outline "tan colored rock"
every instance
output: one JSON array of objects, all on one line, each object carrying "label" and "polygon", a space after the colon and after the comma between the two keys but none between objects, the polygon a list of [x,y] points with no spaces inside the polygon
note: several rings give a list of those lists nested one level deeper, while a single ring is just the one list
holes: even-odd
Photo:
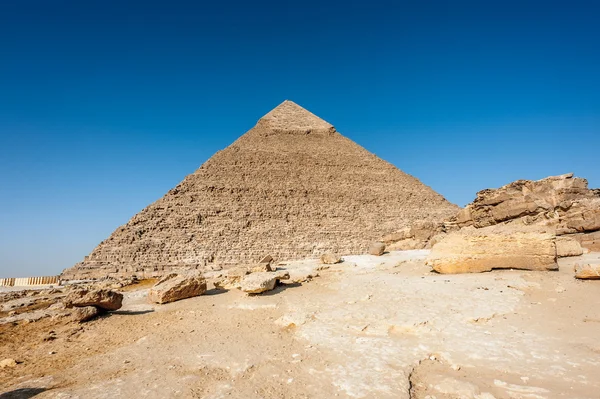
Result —
[{"label": "tan colored rock", "polygon": [[217,153],[159,200],[151,204],[115,231],[78,264],[62,273],[65,279],[112,276],[156,277],[184,270],[205,271],[231,267],[240,264],[253,264],[264,255],[266,247],[273,258],[282,261],[306,258],[326,252],[361,254],[374,241],[391,232],[420,220],[442,220],[455,214],[459,209],[417,179],[404,173],[391,164],[379,158],[337,132],[332,125],[290,101],[285,101],[258,121],[257,125],[225,149]]},{"label": "tan colored rock", "polygon": [[172,273],[163,278],[149,290],[148,295],[149,301],[160,304],[163,304],[202,295],[206,292],[207,286],[205,278],[200,274],[181,274]]},{"label": "tan colored rock", "polygon": [[64,302],[67,307],[83,307],[94,306],[102,309],[112,311],[117,310],[122,307],[123,294],[107,289],[75,289],[68,294],[65,299]]},{"label": "tan colored rock", "polygon": [[322,255],[321,254],[320,260],[322,264],[336,264],[341,262],[342,258],[338,255],[331,253],[326,253]]},{"label": "tan colored rock", "polygon": [[600,190],[588,189],[588,182],[584,179],[574,177],[572,173],[558,176],[551,176],[537,181],[519,180],[499,188],[483,190],[478,193],[474,202],[468,205],[449,221],[459,227],[472,226],[479,228],[504,223],[511,223],[516,220],[520,223],[554,226],[558,235],[566,234],[588,232],[600,230]]},{"label": "tan colored rock", "polygon": [[600,264],[576,264],[574,269],[575,273],[575,278],[579,279],[594,280],[600,280]]},{"label": "tan colored rock", "polygon": [[256,294],[275,289],[278,280],[283,279],[289,279],[289,273],[284,271],[279,272],[273,272],[253,273],[246,276],[240,281],[240,289],[245,292],[251,294]]},{"label": "tan colored rock", "polygon": [[236,289],[240,287],[240,283],[243,277],[251,273],[246,267],[236,267],[225,271],[214,279],[213,283],[216,289],[223,290],[227,290]]},{"label": "tan colored rock", "polygon": [[374,242],[369,248],[369,249],[368,253],[372,255],[379,256],[383,255],[385,251],[386,247],[384,243],[380,242]]},{"label": "tan colored rock", "polygon": [[466,228],[449,234],[434,246],[426,262],[437,272],[445,274],[483,272],[495,269],[553,270],[558,270],[554,235],[529,229],[513,232],[509,229],[492,227],[483,229]]},{"label": "tan colored rock", "polygon": [[583,254],[583,250],[579,242],[573,238],[569,237],[562,236],[556,238],[556,249],[558,257],[566,257],[579,256]]},{"label": "tan colored rock", "polygon": [[18,364],[15,360],[11,358],[8,358],[1,361],[0,362],[0,369],[9,368],[13,368],[17,366]]},{"label": "tan colored rock", "polygon": [[93,306],[87,306],[85,307],[81,307],[75,308],[71,316],[72,320],[82,322],[88,321],[98,316],[101,312],[97,307]]},{"label": "tan colored rock", "polygon": [[271,272],[276,270],[277,269],[273,267],[271,263],[261,263],[258,265],[253,267],[251,270],[252,273],[261,272]]}]

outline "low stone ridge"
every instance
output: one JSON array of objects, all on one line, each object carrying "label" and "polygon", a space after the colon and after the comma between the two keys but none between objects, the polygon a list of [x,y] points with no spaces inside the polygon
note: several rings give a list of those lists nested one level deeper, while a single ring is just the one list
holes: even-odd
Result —
[{"label": "low stone ridge", "polygon": [[574,269],[575,273],[575,278],[579,279],[592,280],[600,280],[600,264],[594,264],[591,263],[587,264],[576,264]]},{"label": "low stone ridge", "polygon": [[427,264],[432,267],[434,271],[444,274],[469,273],[490,271],[494,269],[552,270],[558,270],[554,235],[531,228],[521,228],[519,232],[499,226],[476,229],[471,226],[449,234],[433,247],[427,259]]},{"label": "low stone ridge", "polygon": [[205,278],[201,275],[197,274],[183,275],[179,275],[175,273],[172,273],[164,277],[151,288],[148,293],[148,297],[149,301],[160,304],[163,304],[202,295],[206,292],[207,286]]},{"label": "low stone ridge", "polygon": [[117,310],[121,308],[123,299],[123,294],[107,289],[75,289],[68,294],[64,301],[67,307],[85,307],[94,306],[101,309],[111,311]]},{"label": "low stone ridge", "polygon": [[415,221],[426,220],[441,221],[456,214],[459,209],[417,179],[405,173],[343,136],[330,124],[290,101],[286,101],[259,120],[257,125],[225,149],[220,151],[163,197],[143,210],[96,247],[83,261],[62,273],[62,279],[80,279],[137,275],[141,278],[155,277],[183,270],[216,270],[243,264],[256,264],[267,251],[277,261],[319,257],[322,253],[361,254],[370,243]]}]

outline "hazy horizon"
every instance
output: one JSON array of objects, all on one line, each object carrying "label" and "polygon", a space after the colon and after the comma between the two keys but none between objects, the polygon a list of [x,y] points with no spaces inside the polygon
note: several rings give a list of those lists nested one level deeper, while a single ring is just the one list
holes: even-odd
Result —
[{"label": "hazy horizon", "polygon": [[591,187],[600,187],[597,153],[600,142],[600,25],[600,3],[511,1],[495,4],[471,1],[418,4],[343,2],[189,4],[181,2],[31,1],[0,3],[0,38],[0,55],[0,169],[2,176],[0,195],[0,278],[55,274],[83,259],[99,242],[194,171],[217,151],[225,148],[286,98],[333,124],[340,133],[434,189],[452,202],[464,207],[482,189],[499,187],[518,179],[536,179],[571,172],[588,180]]}]

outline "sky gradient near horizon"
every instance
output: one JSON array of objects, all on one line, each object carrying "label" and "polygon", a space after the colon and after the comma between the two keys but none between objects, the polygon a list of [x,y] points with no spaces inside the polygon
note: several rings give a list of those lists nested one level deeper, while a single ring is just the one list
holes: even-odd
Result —
[{"label": "sky gradient near horizon", "polygon": [[220,149],[225,148],[277,104],[288,98],[335,125],[342,134],[427,184],[454,203],[464,206],[482,189],[497,187],[518,179],[536,179],[569,172],[588,179],[591,187],[600,187],[600,23],[600,3],[592,1],[446,1],[402,2],[312,1],[202,2],[21,0],[0,2],[0,277],[56,274],[79,261],[121,224],[168,191]]}]

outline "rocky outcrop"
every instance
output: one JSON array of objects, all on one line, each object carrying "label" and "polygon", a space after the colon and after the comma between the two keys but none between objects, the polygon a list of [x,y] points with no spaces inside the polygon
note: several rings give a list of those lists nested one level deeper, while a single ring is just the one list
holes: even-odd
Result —
[{"label": "rocky outcrop", "polygon": [[202,295],[206,292],[207,286],[205,278],[199,274],[185,274],[181,275],[173,273],[164,277],[151,288],[148,293],[148,297],[149,301],[154,303],[163,304]]},{"label": "rocky outcrop", "polygon": [[522,228],[515,232],[513,228],[505,228],[501,226],[494,226],[485,228],[477,229],[470,227],[449,234],[434,246],[427,259],[427,264],[431,266],[435,272],[446,274],[466,273],[490,271],[494,269],[554,270],[558,270],[554,235],[531,228]]},{"label": "rocky outcrop", "polygon": [[251,294],[257,294],[274,289],[278,280],[289,279],[289,273],[285,271],[278,272],[269,272],[253,273],[246,276],[240,281],[240,289],[245,292]]},{"label": "rocky outcrop", "polygon": [[321,255],[320,260],[322,264],[336,264],[341,262],[342,258],[338,255],[330,253],[326,253],[326,254]]},{"label": "rocky outcrop", "polygon": [[79,288],[69,292],[64,301],[65,305],[68,307],[86,307],[93,306],[105,310],[112,311],[120,309],[122,305],[123,297],[121,293],[106,289],[91,289]]},{"label": "rocky outcrop", "polygon": [[592,280],[600,280],[600,263],[588,263],[586,264],[576,264],[574,269],[575,273],[575,278],[579,279]]},{"label": "rocky outcrop", "polygon": [[254,264],[267,252],[277,261],[317,257],[326,252],[354,254],[362,253],[372,242],[415,221],[426,220],[442,220],[455,214],[459,209],[417,179],[404,173],[389,163],[382,160],[342,135],[330,124],[290,101],[286,101],[259,120],[257,125],[224,150],[220,151],[163,197],[140,212],[101,243],[80,263],[63,272],[62,278],[71,279],[137,275],[141,278],[161,276],[182,270],[207,270]]},{"label": "rocky outcrop", "polygon": [[368,251],[369,255],[380,256],[385,252],[386,247],[384,243],[378,242],[374,242],[376,243],[371,244]]},{"label": "rocky outcrop", "polygon": [[552,176],[537,181],[519,180],[497,189],[489,189],[478,192],[475,201],[464,208],[450,221],[459,227],[473,226],[478,228],[515,221],[529,225],[533,224],[553,226],[559,235],[600,230],[600,190],[594,190],[588,189],[587,179],[573,177],[573,173],[557,176]]}]

